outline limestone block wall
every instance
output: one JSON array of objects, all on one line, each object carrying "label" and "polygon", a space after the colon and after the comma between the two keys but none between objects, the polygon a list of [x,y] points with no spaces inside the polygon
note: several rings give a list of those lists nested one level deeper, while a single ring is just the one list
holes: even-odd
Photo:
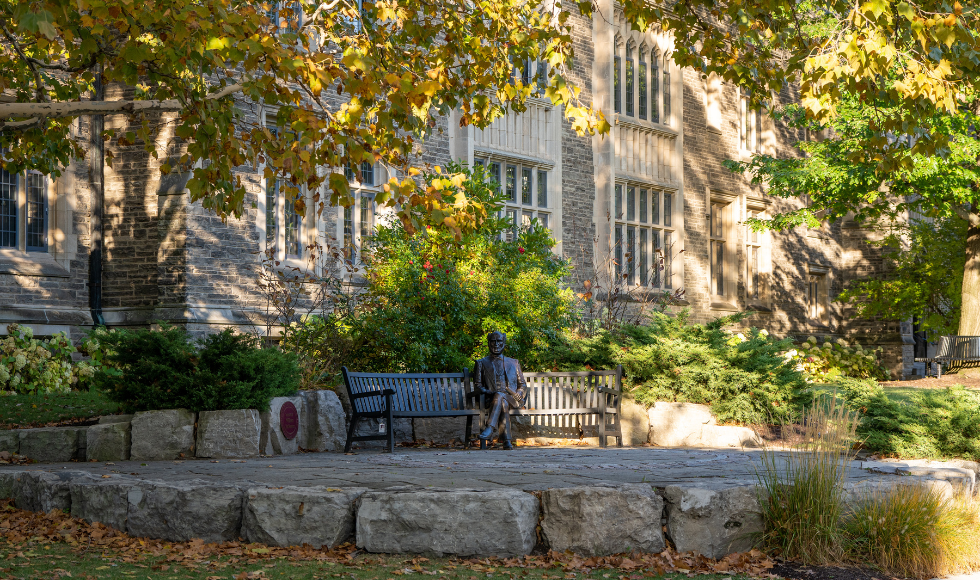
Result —
[{"label": "limestone block wall", "polygon": [[[67,332],[74,340],[82,337],[82,328],[91,324],[88,281],[89,271],[90,224],[90,159],[69,164],[59,178],[48,180],[49,212],[48,252],[23,252],[15,248],[0,248],[0,335],[5,335],[7,325],[13,322],[30,325],[37,335],[48,335],[58,332]],[[75,135],[85,143],[89,140],[89,126],[86,119],[76,124]]]},{"label": "limestone block wall", "polygon": [[[591,136],[580,136],[573,130],[569,121],[563,118],[561,127],[562,193],[562,253],[573,265],[570,283],[577,287],[588,277],[595,259],[594,252],[594,240],[596,228],[593,218],[597,197],[595,178],[595,161]],[[571,80],[581,88],[580,98],[585,102],[589,102],[596,97],[593,85],[595,55],[592,37],[592,22],[578,12],[577,8],[572,8],[573,12],[569,22],[572,27],[575,58],[570,73]]]}]

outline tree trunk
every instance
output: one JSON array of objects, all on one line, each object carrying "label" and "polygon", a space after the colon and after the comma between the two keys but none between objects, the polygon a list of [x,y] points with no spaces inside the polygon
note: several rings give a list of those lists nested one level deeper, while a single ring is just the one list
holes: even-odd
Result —
[{"label": "tree trunk", "polygon": [[965,336],[980,336],[980,210],[975,202],[970,209],[966,248],[966,258],[962,290],[962,301],[961,314],[958,334]]}]

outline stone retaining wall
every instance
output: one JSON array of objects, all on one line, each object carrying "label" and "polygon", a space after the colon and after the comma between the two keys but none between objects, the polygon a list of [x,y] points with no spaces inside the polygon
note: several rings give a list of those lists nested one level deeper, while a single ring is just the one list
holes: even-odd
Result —
[{"label": "stone retaining wall", "polygon": [[[183,409],[151,411],[127,415],[103,416],[96,425],[77,427],[54,427],[0,431],[0,451],[22,455],[40,463],[61,463],[71,461],[122,461],[127,460],[150,461],[189,458],[228,458],[297,453],[300,449],[320,451],[342,451],[346,436],[346,418],[338,396],[332,390],[302,392],[293,397],[274,398],[269,412],[260,413],[255,410],[225,410],[196,413]],[[293,423],[284,433],[280,412],[287,403],[293,408]]]},{"label": "stone retaining wall", "polygon": [[[670,542],[678,551],[699,553],[714,558],[750,549],[763,527],[755,485],[717,489],[689,486],[668,486],[661,490],[646,484],[599,485],[555,488],[531,493],[509,488],[473,489],[391,488],[384,490],[257,486],[253,483],[222,484],[201,480],[170,482],[119,475],[94,476],[86,472],[65,470],[53,472],[2,469],[0,473],[0,499],[11,498],[17,508],[33,511],[61,510],[88,522],[99,522],[134,536],[179,541],[199,538],[209,542],[244,540],[278,546],[306,544],[331,547],[352,540],[366,552],[475,556],[519,556],[537,549],[567,550],[584,555],[605,555],[632,551],[659,552]],[[899,481],[849,483],[845,490],[848,501],[856,501],[883,486],[923,485],[951,495],[953,487],[949,481],[911,476]]]},{"label": "stone retaining wall", "polygon": [[11,498],[17,508],[35,511],[58,509],[90,522],[99,522],[135,536],[179,541],[200,538],[210,542],[244,540],[278,546],[298,545],[333,546],[352,540],[367,552],[478,556],[519,556],[537,548],[604,556],[634,550],[660,552],[669,540],[681,549],[715,557],[750,548],[752,536],[762,529],[754,487],[734,488],[720,493],[698,488],[668,488],[666,495],[647,484],[555,488],[536,493],[504,488],[487,490],[398,488],[376,491],[359,488],[337,489],[321,487],[256,487],[252,484],[231,485],[199,480],[172,482],[146,480],[124,475],[95,477],[82,471],[49,472],[0,469],[0,498]]}]

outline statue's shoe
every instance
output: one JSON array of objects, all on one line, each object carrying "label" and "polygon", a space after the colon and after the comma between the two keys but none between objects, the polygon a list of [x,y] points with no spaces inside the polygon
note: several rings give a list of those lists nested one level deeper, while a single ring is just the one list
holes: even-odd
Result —
[{"label": "statue's shoe", "polygon": [[481,439],[489,439],[493,436],[493,431],[492,427],[488,427],[484,429],[484,430],[480,432],[479,437]]},{"label": "statue's shoe", "polygon": [[503,449],[506,450],[512,450],[513,446],[510,440],[509,439],[505,439],[504,441],[503,439]]}]

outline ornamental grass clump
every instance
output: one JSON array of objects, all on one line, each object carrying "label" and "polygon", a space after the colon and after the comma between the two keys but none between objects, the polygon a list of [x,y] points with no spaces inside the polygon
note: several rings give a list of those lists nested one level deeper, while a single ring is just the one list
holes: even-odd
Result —
[{"label": "ornamental grass clump", "polygon": [[853,446],[857,439],[858,415],[837,403],[836,398],[823,398],[804,411],[798,423],[782,425],[782,435],[792,443],[793,451],[780,451],[768,448],[763,451],[762,464],[758,472],[760,501],[765,527],[761,539],[767,548],[777,550],[783,557],[800,561],[805,564],[839,563],[846,559],[848,542],[842,523],[845,513],[843,486],[849,464],[854,457]]},{"label": "ornamental grass clump", "polygon": [[877,490],[858,500],[852,514],[848,517],[845,528],[850,540],[852,555],[857,561],[873,565],[891,574],[924,579],[939,577],[973,570],[980,566],[980,503],[970,495],[963,493],[948,498],[936,488],[911,484],[898,486],[888,491]]}]

